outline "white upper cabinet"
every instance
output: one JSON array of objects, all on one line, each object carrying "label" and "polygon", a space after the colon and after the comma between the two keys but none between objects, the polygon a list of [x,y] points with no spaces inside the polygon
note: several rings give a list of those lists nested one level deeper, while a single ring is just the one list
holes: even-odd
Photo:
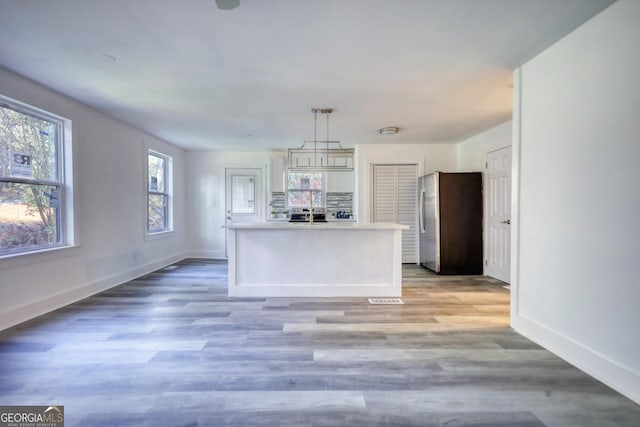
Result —
[{"label": "white upper cabinet", "polygon": [[327,192],[347,192],[354,193],[354,171],[348,171],[342,172],[326,172],[327,184]]},{"label": "white upper cabinet", "polygon": [[270,183],[269,192],[284,192],[285,190],[286,157],[282,156],[275,156],[270,158]]}]

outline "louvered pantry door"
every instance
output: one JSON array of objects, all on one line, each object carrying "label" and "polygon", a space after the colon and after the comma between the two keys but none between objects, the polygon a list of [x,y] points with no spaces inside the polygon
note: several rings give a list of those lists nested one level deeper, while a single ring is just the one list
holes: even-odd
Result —
[{"label": "louvered pantry door", "polygon": [[409,226],[409,230],[403,230],[402,237],[402,263],[417,263],[418,259],[417,240],[417,165],[413,164],[401,165],[390,165],[378,164],[373,167],[373,209],[372,222],[388,222],[401,224]]}]

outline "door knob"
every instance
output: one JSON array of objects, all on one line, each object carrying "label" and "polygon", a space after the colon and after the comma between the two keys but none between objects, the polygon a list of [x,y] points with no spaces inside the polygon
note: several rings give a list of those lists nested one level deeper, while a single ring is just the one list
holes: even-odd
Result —
[{"label": "door knob", "polygon": [[228,216],[227,219],[230,220],[233,218],[230,216]]},{"label": "door knob", "polygon": [[505,221],[500,222],[504,224],[510,225],[511,221],[510,223],[510,220],[507,220]]}]

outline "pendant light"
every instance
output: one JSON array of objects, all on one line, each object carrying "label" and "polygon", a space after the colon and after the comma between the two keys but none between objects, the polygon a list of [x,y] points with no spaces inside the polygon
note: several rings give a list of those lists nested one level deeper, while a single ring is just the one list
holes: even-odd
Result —
[{"label": "pendant light", "polygon": [[[354,149],[344,149],[338,141],[331,141],[329,137],[329,117],[333,112],[333,108],[314,108],[311,110],[314,115],[314,137],[313,141],[305,141],[302,146],[288,150],[288,164],[289,170],[298,171],[349,171],[353,170]],[[317,135],[318,115],[324,115],[326,120],[326,134],[324,140],[318,140]]]}]

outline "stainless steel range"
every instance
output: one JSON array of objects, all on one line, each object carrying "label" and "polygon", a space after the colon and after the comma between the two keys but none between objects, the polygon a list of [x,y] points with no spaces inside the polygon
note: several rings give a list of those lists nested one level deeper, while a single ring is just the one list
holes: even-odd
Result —
[{"label": "stainless steel range", "polygon": [[289,221],[290,222],[315,223],[316,222],[327,222],[326,217],[326,212],[325,208],[313,208],[312,210],[309,208],[293,208],[291,211],[291,217]]}]

